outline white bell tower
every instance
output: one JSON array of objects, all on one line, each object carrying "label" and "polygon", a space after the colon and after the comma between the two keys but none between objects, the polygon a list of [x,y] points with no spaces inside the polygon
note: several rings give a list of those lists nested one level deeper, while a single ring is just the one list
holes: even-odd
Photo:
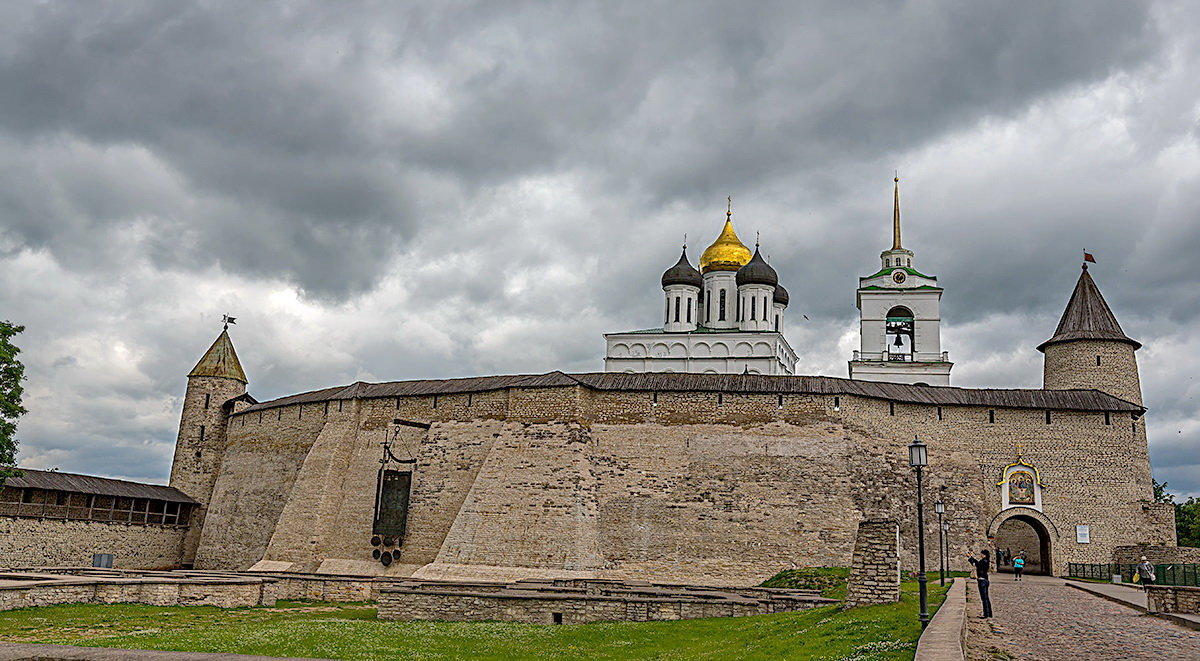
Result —
[{"label": "white bell tower", "polygon": [[902,247],[897,176],[894,181],[893,246],[881,253],[882,268],[872,275],[861,278],[857,294],[857,306],[860,311],[860,348],[849,363],[849,375],[851,379],[927,385],[949,385],[952,365],[940,344],[940,301],[943,291],[937,284],[937,277],[923,274],[913,267],[913,252]]}]

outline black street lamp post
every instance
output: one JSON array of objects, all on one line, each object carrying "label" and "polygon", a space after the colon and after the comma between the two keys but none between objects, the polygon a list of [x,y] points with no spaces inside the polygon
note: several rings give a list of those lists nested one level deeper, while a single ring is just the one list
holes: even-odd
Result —
[{"label": "black street lamp post", "polygon": [[935,510],[938,519],[939,541],[939,584],[945,586],[945,574],[947,570],[946,563],[946,553],[944,549],[944,531],[943,516],[945,512],[945,504],[940,495],[935,503]]},{"label": "black street lamp post", "polygon": [[918,437],[914,437],[914,441],[908,446],[910,465],[916,470],[918,546],[919,558],[918,577],[920,601],[920,610],[919,619],[923,628],[927,626],[930,619],[928,608],[928,601],[925,550],[923,499],[923,478],[922,469],[928,465],[927,446]]}]

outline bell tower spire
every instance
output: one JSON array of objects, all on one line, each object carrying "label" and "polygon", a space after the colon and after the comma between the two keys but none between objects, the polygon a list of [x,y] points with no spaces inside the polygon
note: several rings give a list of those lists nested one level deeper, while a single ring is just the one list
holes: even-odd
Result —
[{"label": "bell tower spire", "polygon": [[900,210],[898,190],[898,183],[899,179],[897,174],[894,178],[894,203],[893,226],[893,243],[892,250],[902,250],[901,235]]}]

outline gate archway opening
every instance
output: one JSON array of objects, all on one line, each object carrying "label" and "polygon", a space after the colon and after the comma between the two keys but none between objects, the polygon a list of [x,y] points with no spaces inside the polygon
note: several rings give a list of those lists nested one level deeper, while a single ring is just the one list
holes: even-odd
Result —
[{"label": "gate archway opening", "polygon": [[1051,542],[1051,534],[1044,524],[1035,517],[1022,514],[1016,514],[1005,519],[997,526],[994,541],[995,549],[1004,551],[1005,563],[996,567],[1001,571],[1012,571],[1012,560],[1022,551],[1026,554],[1025,573],[1051,575],[1053,568]]}]

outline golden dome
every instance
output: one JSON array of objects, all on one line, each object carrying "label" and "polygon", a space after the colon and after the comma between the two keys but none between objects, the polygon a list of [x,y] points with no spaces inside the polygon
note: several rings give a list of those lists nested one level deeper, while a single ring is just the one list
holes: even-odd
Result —
[{"label": "golden dome", "polygon": [[753,254],[739,239],[734,230],[728,213],[727,220],[720,235],[703,253],[700,260],[700,273],[706,273],[710,271],[737,271],[751,260]]}]

